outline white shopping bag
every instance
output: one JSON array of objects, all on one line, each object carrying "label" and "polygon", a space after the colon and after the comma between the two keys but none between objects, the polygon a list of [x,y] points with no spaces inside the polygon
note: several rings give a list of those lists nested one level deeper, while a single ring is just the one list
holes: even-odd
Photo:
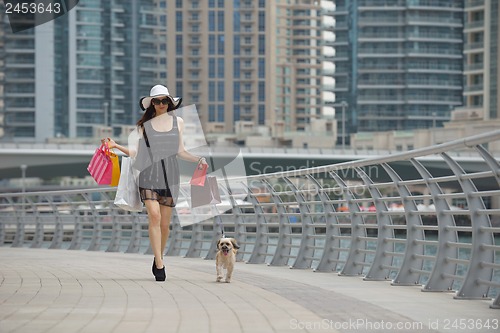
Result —
[{"label": "white shopping bag", "polygon": [[131,161],[129,157],[122,157],[121,172],[118,185],[114,202],[115,205],[125,210],[130,211],[141,212],[143,209],[143,205],[141,201],[138,186],[136,182],[134,177],[133,172]]}]

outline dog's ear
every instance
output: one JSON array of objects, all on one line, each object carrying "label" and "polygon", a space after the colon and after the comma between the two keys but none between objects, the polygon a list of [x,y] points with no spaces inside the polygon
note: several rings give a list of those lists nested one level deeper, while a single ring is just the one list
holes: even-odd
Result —
[{"label": "dog's ear", "polygon": [[220,250],[220,243],[221,239],[220,238],[217,242],[217,249]]},{"label": "dog's ear", "polygon": [[232,238],[230,238],[230,240],[232,244],[235,249],[239,249],[240,247],[237,243],[236,239]]}]

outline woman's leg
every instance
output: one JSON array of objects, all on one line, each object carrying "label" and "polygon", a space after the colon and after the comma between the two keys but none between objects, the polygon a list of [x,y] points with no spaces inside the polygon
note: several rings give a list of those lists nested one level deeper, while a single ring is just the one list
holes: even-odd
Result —
[{"label": "woman's leg", "polygon": [[169,230],[171,219],[172,211],[172,207],[160,205],[161,221],[160,220],[161,238],[161,250],[162,255],[163,255],[169,236]]},{"label": "woman's leg", "polygon": [[150,242],[155,258],[156,268],[161,269],[164,267],[162,257],[162,235],[160,225],[161,217],[160,206],[157,200],[143,200],[148,214],[148,218],[149,222],[148,229]]}]

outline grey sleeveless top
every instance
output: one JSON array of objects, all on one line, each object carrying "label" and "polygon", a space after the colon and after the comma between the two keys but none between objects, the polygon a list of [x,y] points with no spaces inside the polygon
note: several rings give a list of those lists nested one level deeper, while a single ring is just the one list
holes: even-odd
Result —
[{"label": "grey sleeveless top", "polygon": [[138,155],[148,160],[145,167],[140,171],[139,180],[139,188],[155,190],[165,190],[170,189],[175,200],[178,195],[178,189],[180,181],[180,175],[178,163],[176,156],[177,156],[179,144],[179,132],[177,122],[177,118],[174,114],[173,119],[173,125],[171,131],[156,131],[153,127],[151,121],[144,123],[144,134],[145,144],[139,144],[139,150],[145,149],[146,153],[138,151]]}]

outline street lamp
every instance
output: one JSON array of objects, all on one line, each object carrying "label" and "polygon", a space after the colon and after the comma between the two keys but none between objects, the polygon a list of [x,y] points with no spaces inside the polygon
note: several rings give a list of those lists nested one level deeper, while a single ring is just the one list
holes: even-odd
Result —
[{"label": "street lamp", "polygon": [[22,197],[21,201],[22,205],[22,215],[24,218],[25,212],[25,196],[24,196],[26,188],[25,184],[26,174],[27,165],[25,164],[20,165],[20,166],[22,178],[21,189],[22,193]]},{"label": "street lamp", "polygon": [[348,105],[346,101],[342,101],[340,104],[340,105],[342,109],[342,149],[344,152],[345,148],[345,112]]},{"label": "street lamp", "polygon": [[436,144],[435,143],[435,139],[436,123],[436,112],[432,112],[433,121],[432,124],[432,145]]},{"label": "street lamp", "polygon": [[25,182],[27,165],[23,164],[21,165],[20,166],[22,178],[22,185],[21,183],[22,192],[24,195],[25,189]]}]

